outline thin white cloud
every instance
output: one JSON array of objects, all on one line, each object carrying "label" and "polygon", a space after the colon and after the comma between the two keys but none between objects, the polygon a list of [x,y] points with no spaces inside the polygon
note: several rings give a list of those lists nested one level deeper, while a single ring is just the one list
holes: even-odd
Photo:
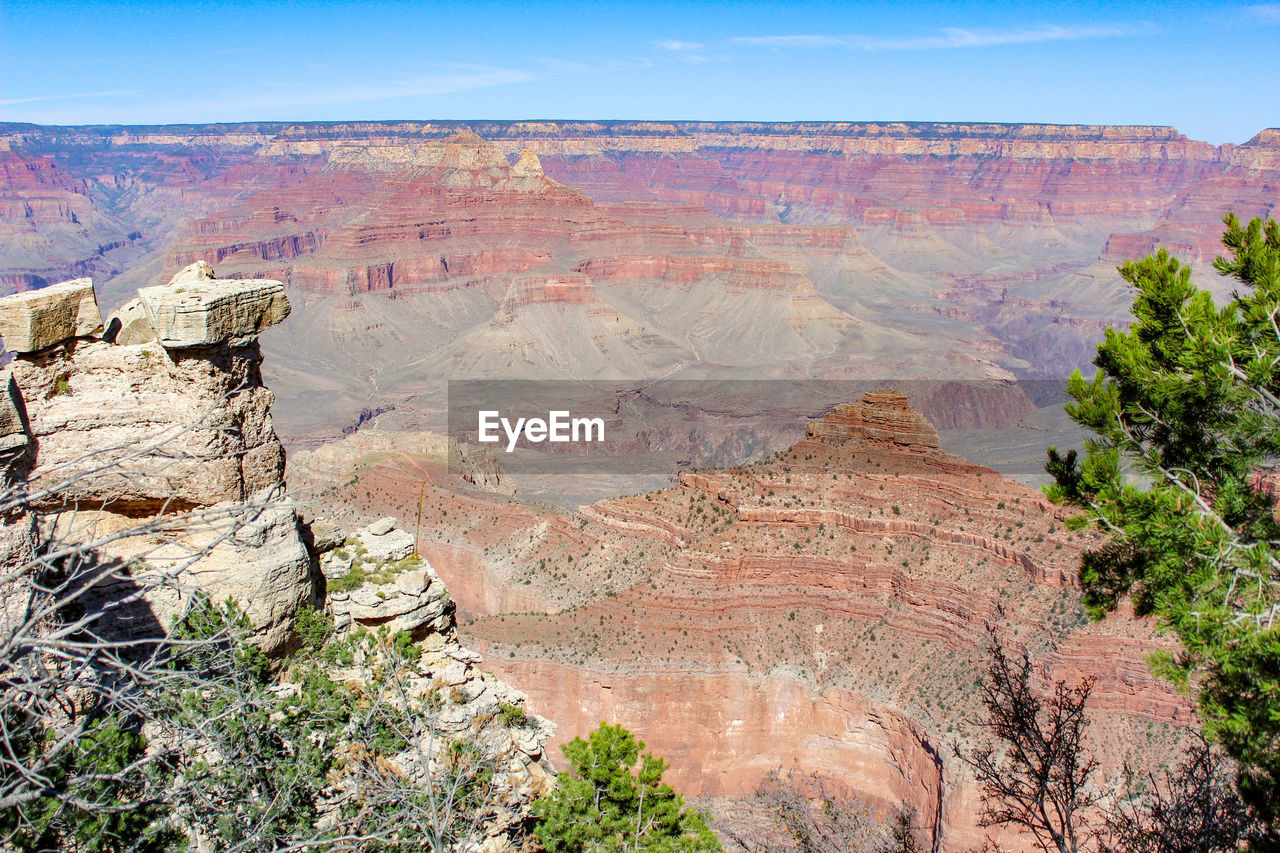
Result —
[{"label": "thin white cloud", "polygon": [[119,93],[139,95],[106,112],[77,107],[74,113],[26,104],[39,99],[17,99],[0,102],[0,112],[6,120],[20,120],[42,123],[90,123],[101,120],[113,123],[203,122],[291,118],[300,114],[297,108],[351,105],[366,103],[387,102],[388,106],[402,100],[472,91],[489,87],[530,82],[546,78],[547,74],[530,70],[461,64],[436,64],[428,69],[406,74],[403,69],[393,78],[326,85],[317,79],[280,81],[253,88],[228,89],[199,98],[145,97],[145,93]]},{"label": "thin white cloud", "polygon": [[351,103],[459,93],[492,86],[530,82],[540,79],[539,75],[526,70],[478,66],[460,66],[446,70],[393,80],[352,84],[328,88],[321,87],[309,92],[292,91],[276,93],[263,93],[245,98],[243,104],[254,107],[299,104]]},{"label": "thin white cloud", "polygon": [[978,30],[959,28],[944,28],[936,35],[902,38],[861,35],[833,36],[827,35],[797,35],[746,37],[738,37],[731,40],[738,44],[776,47],[832,47],[841,46],[862,51],[896,51],[968,48],[1114,37],[1134,34],[1140,30],[1131,26],[1087,26],[1067,27],[1048,25],[1016,30]]},{"label": "thin white cloud", "polygon": [[136,94],[133,90],[116,90],[114,91],[105,91],[65,94],[6,99],[0,99],[0,106],[32,103],[49,101],[88,98],[107,97]]},{"label": "thin white cloud", "polygon": [[684,41],[671,39],[656,41],[655,46],[662,50],[675,52],[688,51],[697,51],[702,49],[704,45],[698,42]]},{"label": "thin white cloud", "polygon": [[747,45],[774,47],[816,47],[839,46],[845,42],[841,39],[832,36],[820,35],[777,35],[773,36],[739,37],[732,38],[731,42]]},{"label": "thin white cloud", "polygon": [[152,108],[162,112],[175,111],[197,116],[260,115],[283,108],[361,103],[453,94],[494,86],[530,82],[541,79],[541,75],[526,70],[472,65],[448,65],[427,73],[401,75],[395,79],[349,83],[333,86],[279,84],[259,91],[225,91],[211,98],[185,102],[155,104]]},{"label": "thin white cloud", "polygon": [[[563,77],[642,69],[655,66],[654,60],[646,55],[591,64],[548,58],[533,60],[531,66],[523,69],[456,63],[435,63],[409,71],[403,68],[385,79],[324,85],[317,74],[307,79],[284,80],[253,87],[230,88],[213,92],[202,98],[138,97],[104,112],[100,107],[95,113],[84,108],[68,109],[7,107],[0,101],[0,119],[50,124],[81,124],[103,122],[122,124],[195,123],[230,121],[324,119],[325,109],[299,111],[295,108],[335,105],[334,110],[347,111],[346,104],[374,103],[378,112],[419,106],[412,99],[472,91],[497,86],[552,80]],[[688,62],[684,53],[672,55]],[[405,99],[405,105],[395,105],[399,99]],[[311,70],[324,71],[323,66]]]},{"label": "thin white cloud", "polygon": [[1106,26],[1063,27],[1051,25],[1019,30],[973,30],[958,28],[944,28],[938,36],[900,39],[853,37],[849,45],[864,50],[911,50],[980,47],[1115,37],[1134,34],[1132,27]]}]

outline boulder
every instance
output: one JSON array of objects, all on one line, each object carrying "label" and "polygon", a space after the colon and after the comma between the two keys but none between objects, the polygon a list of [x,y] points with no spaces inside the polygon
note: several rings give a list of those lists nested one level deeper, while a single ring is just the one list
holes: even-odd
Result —
[{"label": "boulder", "polygon": [[412,554],[416,548],[413,535],[394,527],[395,518],[383,518],[355,532],[354,537],[365,550],[363,557],[368,562],[379,562],[400,560]]},{"label": "boulder", "polygon": [[331,550],[321,554],[319,561],[320,570],[327,580],[335,580],[347,574],[352,567],[354,558],[348,553],[345,557],[339,555],[338,550]]},{"label": "boulder", "polygon": [[20,391],[11,370],[5,369],[0,372],[0,452],[27,445],[30,439],[24,402]]},{"label": "boulder", "polygon": [[155,330],[159,343],[168,348],[211,346],[256,335],[266,328],[283,320],[290,314],[290,304],[283,285],[280,281],[261,279],[215,279],[207,263],[199,262],[184,269],[167,285],[142,288],[139,293],[142,304]]},{"label": "boulder", "polygon": [[98,307],[91,278],[81,278],[0,298],[0,335],[8,352],[27,353],[51,347],[73,337],[90,335],[102,327],[102,317]]},{"label": "boulder", "polygon": [[341,528],[331,520],[323,518],[316,518],[308,521],[307,525],[311,533],[311,548],[314,554],[326,554],[340,547],[345,540],[345,534]]},{"label": "boulder", "polygon": [[335,626],[341,631],[353,624],[371,628],[385,626],[393,633],[400,631],[419,632],[425,629],[438,633],[452,631],[454,626],[454,605],[448,590],[430,565],[423,560],[422,568],[402,572],[389,582],[382,584],[368,584],[347,592],[330,592],[329,600],[335,619]]},{"label": "boulder", "polygon": [[107,320],[104,340],[123,346],[137,345],[157,340],[157,333],[149,315],[140,299],[136,298],[127,302],[114,312]]},{"label": "boulder", "polygon": [[173,276],[170,282],[172,284],[197,281],[209,281],[217,279],[214,269],[207,261],[199,260],[187,266]]},{"label": "boulder", "polygon": [[194,588],[216,600],[234,599],[244,606],[254,628],[253,640],[267,655],[283,654],[291,640],[295,615],[298,609],[311,600],[310,555],[299,532],[295,507],[291,499],[282,497],[279,489],[266,489],[255,494],[243,505],[232,503],[215,505],[211,510],[226,509],[227,521],[216,532],[221,537],[203,559],[187,570]]}]

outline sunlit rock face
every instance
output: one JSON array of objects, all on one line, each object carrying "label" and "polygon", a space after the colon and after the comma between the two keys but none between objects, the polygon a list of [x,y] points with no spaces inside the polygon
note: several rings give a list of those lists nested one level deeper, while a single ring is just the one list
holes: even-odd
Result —
[{"label": "sunlit rock face", "polygon": [[[1094,679],[1092,744],[1110,768],[1126,754],[1164,760],[1195,722],[1190,701],[1150,675],[1145,656],[1173,646],[1147,622],[1122,616],[1094,626],[1081,614],[1074,565],[1091,539],[1065,530],[1063,511],[1030,489],[937,448],[937,431],[896,392],[876,392],[834,410],[790,450],[745,468],[684,472],[676,489],[607,501],[584,508],[577,546],[565,546],[544,530],[541,546],[522,552],[523,571],[506,576],[506,584],[556,590],[544,572],[581,591],[582,603],[558,613],[482,617],[464,630],[502,676],[529,690],[531,707],[561,723],[558,739],[582,734],[601,719],[621,720],[672,762],[674,777],[688,792],[716,798],[748,796],[771,770],[796,766],[827,774],[883,812],[908,804],[946,851],[980,845],[979,790],[951,747],[976,743],[981,708],[975,691],[991,629],[1031,656],[1043,678]],[[486,548],[489,565],[448,565],[452,586],[496,584],[503,550],[528,543],[531,531],[512,518],[510,537]],[[605,596],[581,584],[587,574],[623,579]],[[1023,840],[1002,839],[1010,849],[1023,849]],[[467,602],[481,609],[493,596]]]},{"label": "sunlit rock face", "polygon": [[[295,612],[313,598],[311,563],[293,501],[284,495],[284,449],[271,424],[272,393],[262,383],[257,335],[289,314],[280,281],[230,283],[230,299],[207,265],[181,274],[170,285],[150,288],[152,299],[132,318],[131,335],[142,326],[162,330],[138,344],[107,340],[91,279],[84,279],[0,298],[0,324],[17,351],[5,373],[5,433],[7,474],[22,483],[40,523],[31,547],[50,541],[102,544],[91,549],[101,560],[135,564],[130,576],[157,580],[143,596],[146,614],[137,620],[137,633],[165,630],[196,594],[242,602],[253,625],[253,640],[269,654],[281,654],[291,645]],[[173,296],[185,302],[182,322],[167,321],[162,308]],[[29,529],[25,514],[14,529]]]},{"label": "sunlit rock face", "polygon": [[[925,818],[942,851],[980,848],[981,792],[951,749],[977,743],[978,691],[990,629],[1032,657],[1040,680],[1097,678],[1091,701],[1091,744],[1110,774],[1125,757],[1155,767],[1175,761],[1184,738],[1196,725],[1191,700],[1151,676],[1146,655],[1177,647],[1150,622],[1123,612],[1093,625],[1080,610],[1076,572],[1080,554],[1097,540],[1065,529],[1065,511],[1008,478],[934,446],[930,421],[894,393],[872,392],[795,432],[795,446],[752,465],[684,472],[672,489],[600,501],[572,513],[514,501],[457,481],[424,434],[369,429],[294,457],[291,476],[358,518],[423,516],[417,545],[455,596],[462,638],[503,678],[528,693],[530,709],[559,722],[555,745],[591,730],[602,718],[623,723],[669,760],[677,786],[732,809],[774,768],[808,767],[838,779],[880,811],[905,803]],[[1026,850],[1025,838],[1000,837],[1005,849]],[[937,411],[953,413],[964,398],[949,398]]]},{"label": "sunlit rock face", "polygon": [[[1167,128],[923,123],[400,122],[171,128],[7,128],[0,138],[0,285],[15,292],[90,273],[98,277],[106,310],[196,261],[212,263],[224,278],[282,280],[291,298],[295,320],[267,342],[278,427],[287,441],[310,444],[340,436],[371,410],[396,427],[431,427],[441,406],[443,378],[644,378],[671,374],[846,377],[1059,377],[1088,364],[1104,327],[1127,321],[1129,296],[1114,268],[1120,260],[1165,244],[1209,278],[1225,208],[1246,216],[1268,213],[1280,164],[1278,133],[1266,130],[1245,145],[1210,147]],[[325,388],[326,406],[313,405],[315,388]]]}]

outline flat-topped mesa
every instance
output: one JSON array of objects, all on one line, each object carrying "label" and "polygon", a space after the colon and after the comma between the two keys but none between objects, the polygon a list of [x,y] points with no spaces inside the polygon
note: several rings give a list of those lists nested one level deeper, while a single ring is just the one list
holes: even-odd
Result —
[{"label": "flat-topped mesa", "polygon": [[885,390],[866,394],[859,401],[838,406],[820,421],[811,422],[807,427],[806,437],[828,444],[837,444],[857,439],[875,443],[938,448],[940,444],[939,434],[930,422],[918,411],[909,405],[905,395],[897,391]]}]

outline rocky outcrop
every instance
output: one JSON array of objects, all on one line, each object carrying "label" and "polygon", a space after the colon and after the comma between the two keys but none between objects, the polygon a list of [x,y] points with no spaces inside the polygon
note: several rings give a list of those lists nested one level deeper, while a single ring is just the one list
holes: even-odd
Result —
[{"label": "rocky outcrop", "polygon": [[[101,542],[96,558],[128,565],[140,584],[148,585],[149,620],[157,629],[166,627],[193,594],[236,600],[248,609],[256,642],[271,655],[285,651],[291,642],[293,615],[311,596],[311,563],[292,501],[283,495],[284,450],[273,429],[270,410],[274,395],[263,386],[256,332],[288,313],[279,283],[237,282],[232,299],[197,300],[188,315],[204,332],[200,337],[168,334],[162,341],[131,343],[141,321],[135,312],[125,340],[104,341],[91,282],[87,280],[0,299],[0,314],[12,324],[25,317],[27,334],[6,334],[6,342],[19,341],[18,352],[6,375],[8,390],[3,442],[24,450],[14,464],[28,506],[37,511],[44,534],[63,542]],[[201,289],[214,283],[207,266],[155,291],[173,292],[192,282]]]},{"label": "rocky outcrop", "polygon": [[357,627],[374,628],[385,626],[392,632],[406,631],[418,637],[430,631],[440,631],[453,620],[453,603],[445,586],[428,562],[416,559],[407,562],[398,572],[383,574],[394,574],[394,578],[386,583],[369,582],[354,590],[331,592],[329,598],[338,629],[344,631]]},{"label": "rocky outcrop", "polygon": [[353,546],[363,550],[366,559],[378,562],[395,561],[408,557],[415,552],[413,535],[395,527],[395,518],[385,517],[353,533]]},{"label": "rocky outcrop", "polygon": [[[409,635],[420,653],[404,663],[403,700],[420,709],[432,737],[471,742],[495,765],[494,811],[486,815],[485,830],[488,839],[481,849],[498,853],[512,850],[513,833],[528,821],[530,803],[554,787],[554,769],[546,753],[557,725],[543,717],[524,712],[528,696],[478,667],[483,657],[461,645],[457,636],[454,601],[430,563],[416,554],[413,536],[395,526],[395,518],[385,517],[351,533],[339,544],[335,538],[322,548],[321,563],[327,582],[326,606],[339,639],[364,630],[381,636]],[[440,768],[423,764],[420,756],[433,754],[430,750],[406,751],[401,769],[412,779],[426,784]],[[370,678],[358,662],[333,674],[334,678],[361,681]]]},{"label": "rocky outcrop", "polygon": [[[289,307],[278,282],[219,282],[205,264],[142,296],[146,315],[118,325],[110,342],[95,333],[102,326],[63,322],[75,314],[47,312],[61,323],[35,322],[40,349],[20,352],[3,375],[5,396],[0,397],[0,456],[12,481],[0,534],[0,619],[8,629],[20,623],[36,571],[84,568],[93,579],[77,590],[76,611],[95,614],[85,633],[126,646],[158,636],[187,611],[194,597],[237,602],[249,621],[249,639],[271,656],[296,647],[295,619],[303,604],[320,604],[332,615],[339,639],[367,631],[366,644],[352,643],[325,674],[356,685],[373,680],[385,639],[396,637],[396,703],[415,712],[414,730],[403,751],[380,762],[379,770],[425,787],[439,782],[445,750],[465,743],[485,765],[483,841],[468,850],[513,853],[530,818],[530,804],[556,784],[546,747],[555,725],[524,710],[526,695],[477,668],[482,658],[458,642],[453,600],[431,564],[415,554],[414,538],[385,517],[343,538],[332,524],[303,524],[281,478],[285,454],[271,426],[271,395],[261,383],[256,333],[287,315]],[[361,792],[361,776],[334,771],[316,824],[321,826]],[[158,333],[134,344],[122,342],[120,332],[136,333],[143,321]],[[92,302],[91,285],[87,294],[67,287],[48,295],[60,299]],[[301,694],[281,666],[282,681],[271,686],[277,695]],[[364,744],[339,740],[325,747],[358,756]],[[20,296],[0,300],[0,315],[15,302],[31,302]],[[328,587],[313,572],[317,559],[328,576]],[[175,318],[164,319],[166,304],[180,305]]]},{"label": "rocky outcrop", "polygon": [[166,348],[184,348],[216,345],[257,335],[264,329],[285,319],[289,313],[289,302],[280,281],[262,280],[216,280],[208,263],[198,262],[181,270],[167,286],[142,288],[139,296],[156,333],[157,341]]},{"label": "rocky outcrop", "polygon": [[28,353],[47,348],[70,338],[88,335],[101,328],[102,322],[91,279],[83,278],[21,293],[0,302],[0,335],[7,350],[14,353]]},{"label": "rocky outcrop", "polygon": [[807,437],[825,442],[838,443],[853,439],[881,443],[885,442],[901,445],[917,445],[928,448],[938,448],[940,441],[938,432],[920,412],[908,405],[906,395],[896,391],[881,391],[868,394],[857,402],[837,406],[833,412],[819,421],[811,422],[807,429]]},{"label": "rocky outcrop", "polygon": [[311,575],[312,558],[303,540],[294,502],[283,494],[282,483],[239,499],[150,516],[100,510],[94,501],[82,501],[78,509],[45,510],[37,513],[41,528],[40,542],[56,543],[58,548],[82,548],[84,543],[101,543],[92,548],[94,561],[121,566],[123,576],[95,591],[94,605],[105,612],[114,607],[114,597],[141,594],[143,603],[111,629],[112,639],[128,641],[168,628],[176,617],[184,615],[194,596],[203,596],[219,603],[234,599],[250,621],[249,639],[270,655],[278,656],[294,646],[294,617],[300,607],[314,602]]},{"label": "rocky outcrop", "polygon": [[362,628],[371,630],[384,627],[393,632],[405,631],[416,637],[452,629],[455,604],[430,562],[417,556],[413,535],[395,527],[393,518],[384,518],[354,532],[340,544],[321,556],[320,566],[328,585],[328,599],[339,633]]},{"label": "rocky outcrop", "polygon": [[527,148],[521,151],[519,157],[512,167],[511,173],[514,178],[539,178],[544,176],[543,168],[536,152]]},{"label": "rocky outcrop", "polygon": [[256,344],[197,352],[167,349],[155,344],[121,346],[80,338],[15,360],[12,370],[26,402],[31,432],[39,445],[29,478],[38,491],[54,489],[34,500],[47,507],[67,501],[93,502],[120,512],[146,512],[246,499],[250,494],[281,482],[285,453],[272,428],[270,409],[274,395],[263,385],[259,370],[261,355]]}]

